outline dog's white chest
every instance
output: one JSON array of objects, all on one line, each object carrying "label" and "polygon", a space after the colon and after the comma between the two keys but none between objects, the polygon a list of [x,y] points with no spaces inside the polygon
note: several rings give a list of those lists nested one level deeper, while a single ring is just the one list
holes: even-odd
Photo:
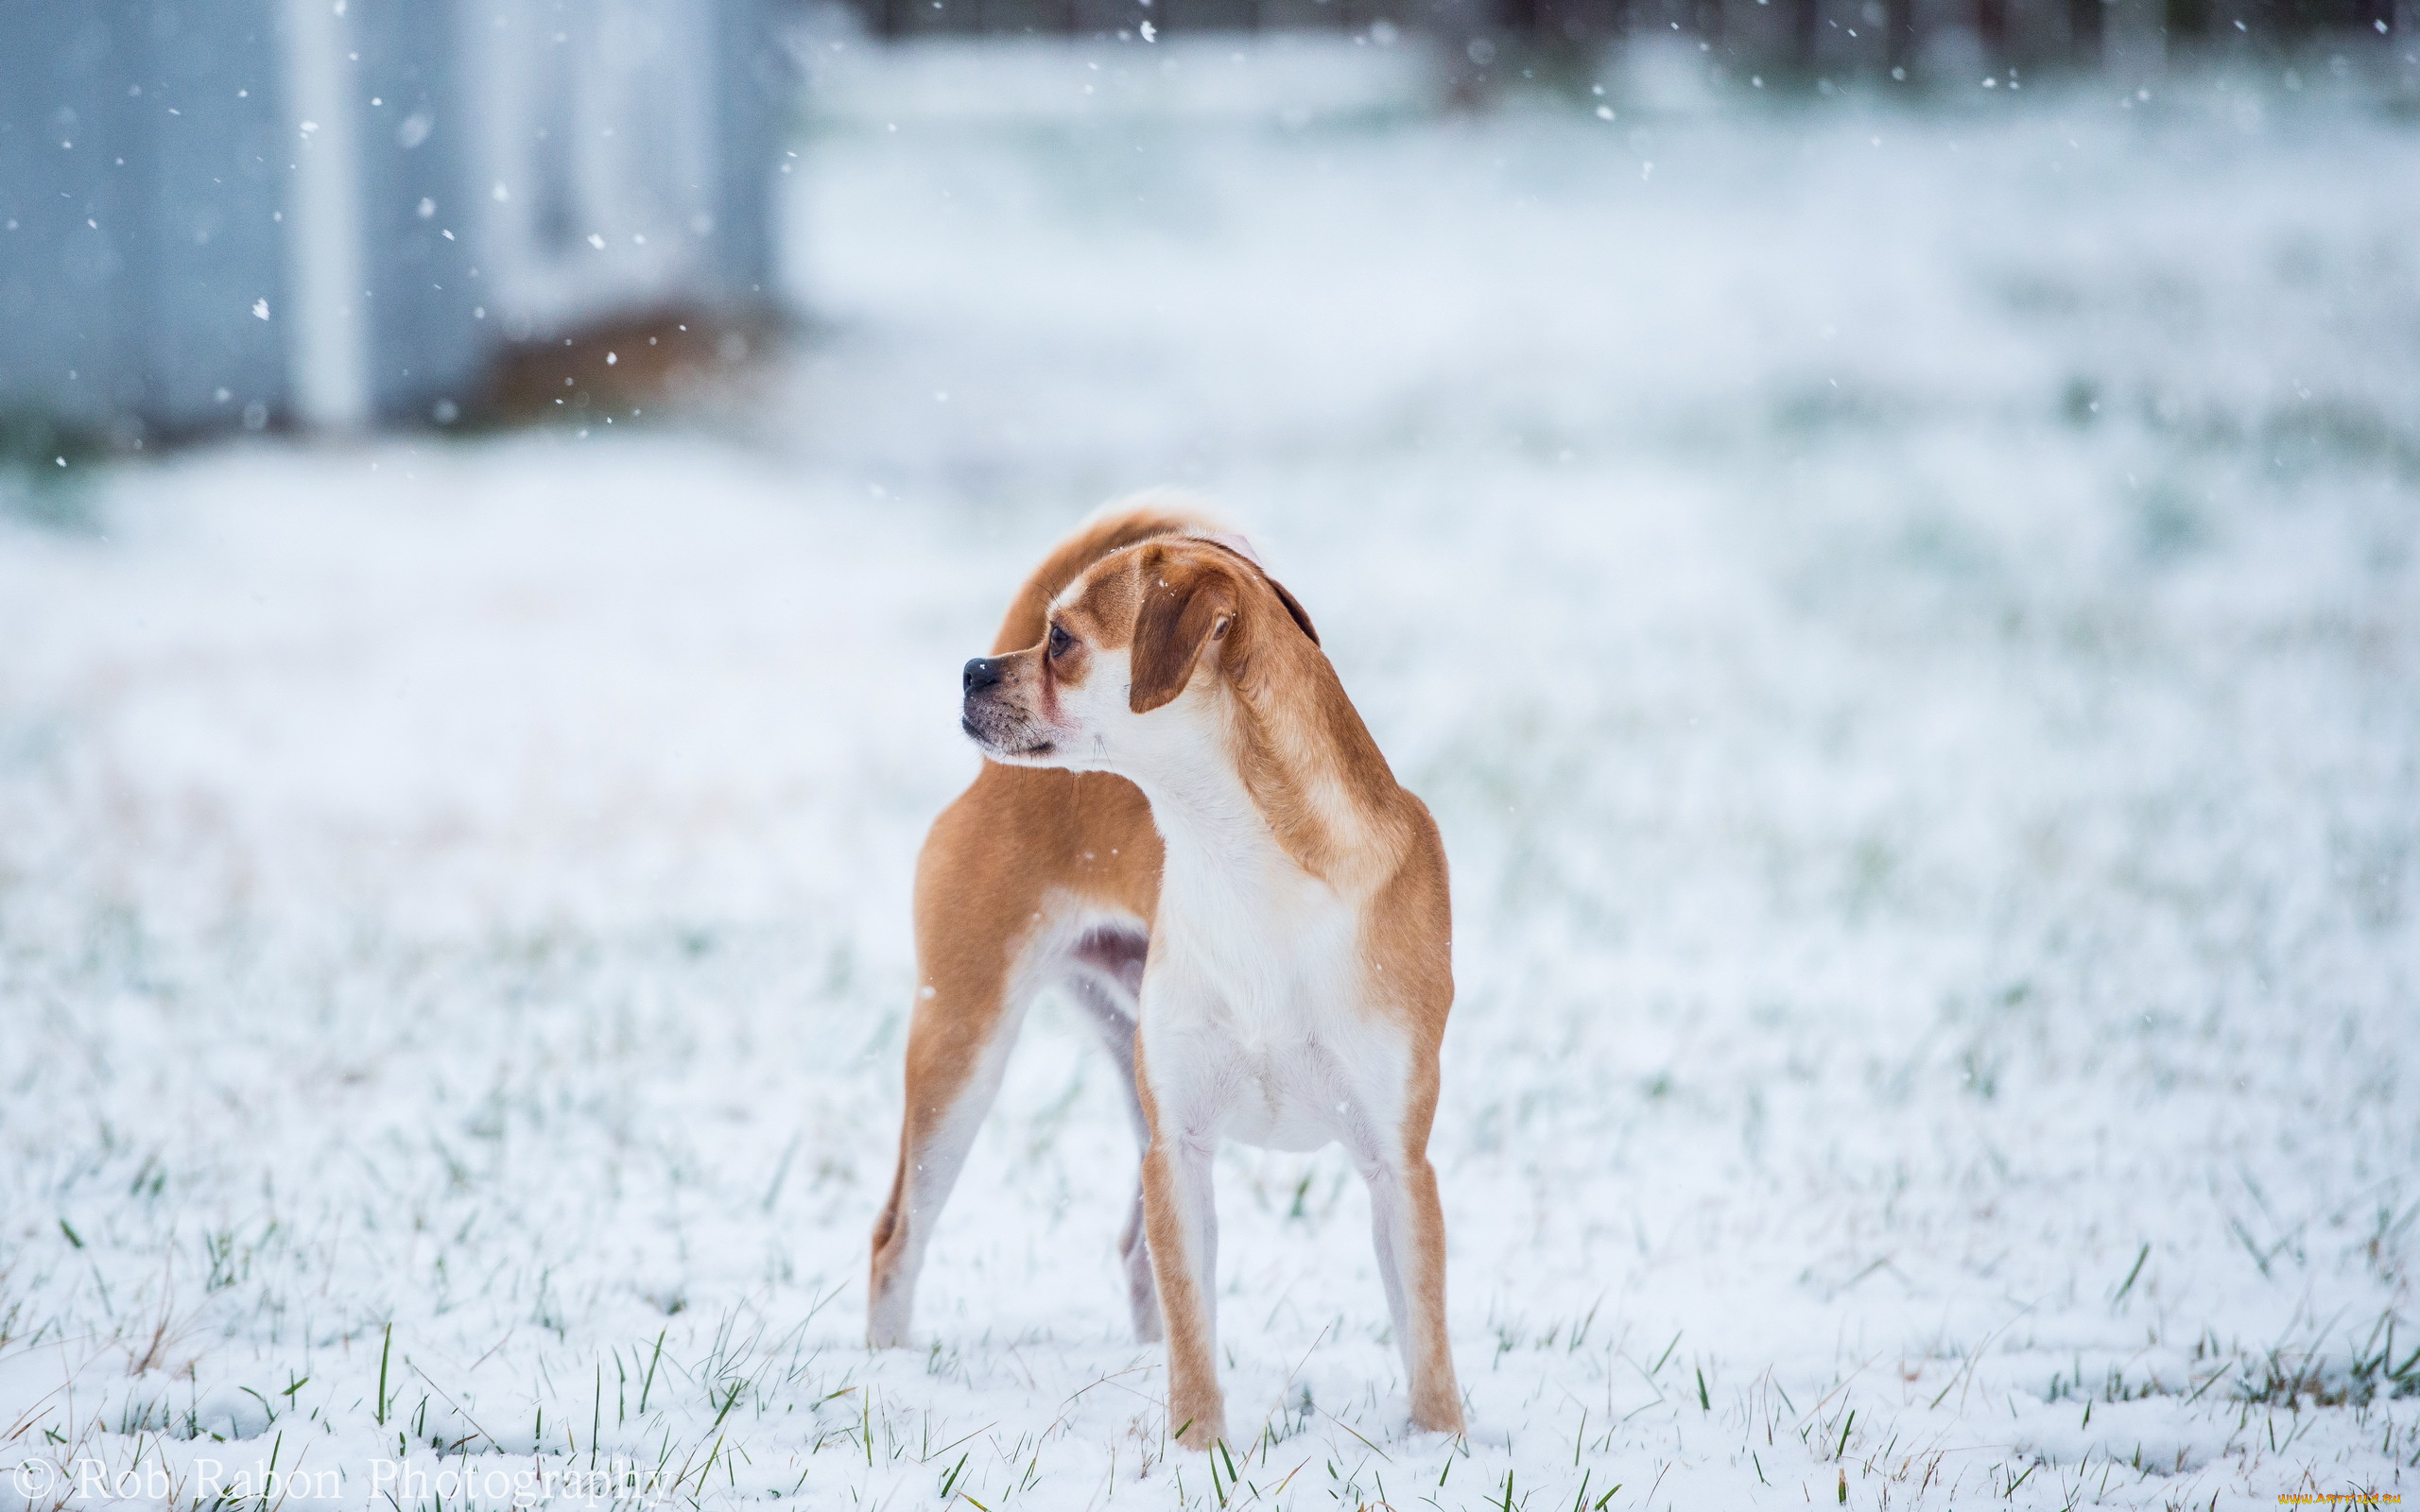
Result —
[{"label": "dog's white chest", "polygon": [[1268,1148],[1305,1152],[1338,1140],[1356,1149],[1369,1146],[1398,1121],[1404,1048],[1389,1024],[1365,1010],[1356,916],[1321,887],[1245,895],[1186,910],[1183,894],[1164,902],[1145,983],[1143,1028],[1155,1084],[1176,1091],[1203,1132]]},{"label": "dog's white chest", "polygon": [[1308,1036],[1288,1041],[1251,1041],[1213,1031],[1203,1048],[1212,1052],[1208,1064],[1222,1071],[1215,1130],[1223,1137],[1267,1148],[1306,1152],[1353,1134],[1357,1093],[1335,1052]]}]

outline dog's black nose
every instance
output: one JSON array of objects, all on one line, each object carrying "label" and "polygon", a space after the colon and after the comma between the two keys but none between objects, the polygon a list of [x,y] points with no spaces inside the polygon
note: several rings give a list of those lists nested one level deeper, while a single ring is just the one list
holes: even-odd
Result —
[{"label": "dog's black nose", "polygon": [[1003,676],[997,659],[978,657],[968,661],[963,668],[962,684],[964,693],[971,695],[998,683]]}]

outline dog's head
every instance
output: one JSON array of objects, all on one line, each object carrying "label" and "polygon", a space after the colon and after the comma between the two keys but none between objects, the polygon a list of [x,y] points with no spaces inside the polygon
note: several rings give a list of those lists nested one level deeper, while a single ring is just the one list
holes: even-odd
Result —
[{"label": "dog's head", "polygon": [[1050,604],[1043,642],[1020,652],[972,660],[964,665],[962,727],[988,757],[1004,764],[1138,774],[1169,749],[1199,747],[1221,721],[1220,700],[1253,660],[1280,650],[1279,636],[1317,646],[1317,635],[1302,607],[1238,546],[1204,537],[1164,537],[1111,553],[1084,571]]}]

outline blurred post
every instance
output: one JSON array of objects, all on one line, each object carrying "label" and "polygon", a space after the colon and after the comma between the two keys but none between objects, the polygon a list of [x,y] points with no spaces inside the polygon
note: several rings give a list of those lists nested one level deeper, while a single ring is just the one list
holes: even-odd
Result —
[{"label": "blurred post", "polygon": [[345,10],[324,0],[284,0],[281,18],[287,93],[297,123],[286,235],[288,278],[294,290],[286,324],[294,414],[305,424],[320,429],[350,429],[370,419],[367,358],[359,305],[363,276],[362,214],[354,112],[348,108],[359,55]]},{"label": "blurred post", "polygon": [[1448,108],[1466,111],[1483,104],[1489,93],[1497,49],[1495,0],[1429,0],[1429,15],[1444,72]]},{"label": "blurred post", "polygon": [[2106,75],[2124,92],[2145,89],[2161,76],[2165,68],[2167,31],[2165,0],[2105,0],[2100,53]]},{"label": "blurred post", "polygon": [[2108,0],[2068,0],[2066,10],[2069,56],[2077,65],[2089,68],[2100,64],[2102,53]]},{"label": "blurred post", "polygon": [[1905,83],[1916,51],[1916,24],[1914,0],[1886,0],[1886,67],[1893,79]]},{"label": "blurred post", "polygon": [[1995,73],[2007,67],[2011,59],[2010,37],[2010,0],[1974,0],[1974,16],[1976,32],[1987,67]]}]

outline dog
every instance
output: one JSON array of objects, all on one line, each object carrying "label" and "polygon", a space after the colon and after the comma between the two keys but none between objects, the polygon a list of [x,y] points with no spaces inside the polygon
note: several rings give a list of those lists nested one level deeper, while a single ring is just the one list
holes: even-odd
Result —
[{"label": "dog", "polygon": [[1084,1009],[1121,1073],[1142,1153],[1139,1185],[1119,1246],[1137,1337],[1167,1345],[1168,1420],[1182,1445],[1200,1451],[1227,1435],[1215,1349],[1213,1150],[1220,1138],[1300,1152],[1341,1142],[1370,1189],[1376,1253],[1417,1429],[1460,1433],[1464,1419],[1446,1332],[1444,1224],[1427,1147],[1440,1085],[1439,1050],[1453,993],[1446,862],[1438,830],[1422,802],[1399,785],[1328,662],[1308,615],[1242,543],[1182,500],[1150,495],[1099,517],[1055,549],[1021,588],[989,655],[964,664],[962,726],[987,758],[978,778],[932,825],[915,876],[918,987],[907,1047],[905,1108],[896,1177],[873,1237],[868,1338],[874,1347],[905,1345],[925,1247],[998,1084],[1024,1012],[1039,990],[1057,985]]}]

